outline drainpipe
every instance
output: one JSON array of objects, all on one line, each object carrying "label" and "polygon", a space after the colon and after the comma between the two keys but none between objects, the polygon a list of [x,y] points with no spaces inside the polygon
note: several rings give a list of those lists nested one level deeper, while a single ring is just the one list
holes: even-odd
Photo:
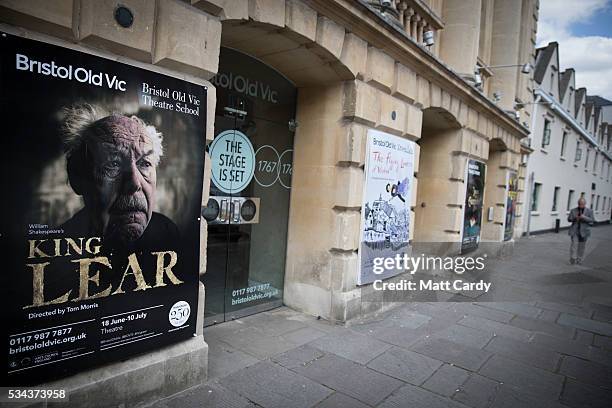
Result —
[{"label": "drainpipe", "polygon": [[[531,213],[534,183],[535,175],[533,171],[529,173],[527,204],[527,223],[526,236],[529,237],[530,235]],[[534,131],[537,118],[538,105],[541,99],[541,95],[536,95],[533,106],[534,106],[532,113],[532,121],[530,130],[532,135]],[[531,157],[528,160],[528,170],[531,161]],[[533,141],[533,137],[531,140]]]},{"label": "drainpipe", "polygon": [[529,183],[528,187],[528,191],[527,212],[528,210],[527,223],[526,236],[529,238],[530,234],[531,214],[532,196],[534,180],[534,171],[529,174],[528,184]]}]

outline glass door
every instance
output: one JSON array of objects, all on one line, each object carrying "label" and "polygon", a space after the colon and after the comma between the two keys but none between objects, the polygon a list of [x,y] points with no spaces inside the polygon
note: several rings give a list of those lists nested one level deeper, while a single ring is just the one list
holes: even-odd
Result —
[{"label": "glass door", "polygon": [[274,70],[257,60],[233,50],[222,48],[219,73],[212,81],[217,87],[217,105],[215,121],[215,138],[208,148],[211,164],[210,199],[202,214],[208,225],[207,271],[203,278],[206,289],[205,325],[218,323],[280,306],[282,301],[287,240],[287,232],[293,158],[293,139],[296,90],[292,83]]}]

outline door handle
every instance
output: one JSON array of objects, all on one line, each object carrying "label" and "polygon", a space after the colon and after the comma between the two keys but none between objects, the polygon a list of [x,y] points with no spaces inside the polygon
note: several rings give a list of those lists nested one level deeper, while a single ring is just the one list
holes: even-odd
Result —
[{"label": "door handle", "polygon": [[240,200],[234,200],[232,204],[232,214],[233,222],[238,223],[241,221],[240,216]]},{"label": "door handle", "polygon": [[220,210],[219,221],[223,223],[226,222],[227,218],[228,208],[228,201],[226,200],[221,200]]}]

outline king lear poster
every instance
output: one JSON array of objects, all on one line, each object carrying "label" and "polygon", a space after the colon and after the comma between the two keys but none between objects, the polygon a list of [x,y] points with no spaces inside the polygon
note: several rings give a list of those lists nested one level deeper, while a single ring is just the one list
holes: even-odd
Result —
[{"label": "king lear poster", "polygon": [[367,144],[365,169],[365,183],[362,207],[360,248],[359,247],[360,273],[358,277],[358,285],[370,283],[377,279],[384,279],[403,272],[399,270],[388,270],[380,274],[375,274],[373,270],[374,258],[394,257],[398,254],[409,253],[410,207],[412,183],[414,171],[414,143],[396,136],[370,129],[367,135]]},{"label": "king lear poster", "polygon": [[466,195],[464,211],[463,233],[461,244],[461,253],[466,253],[477,249],[480,241],[480,235],[481,229],[485,179],[486,165],[476,160],[468,159],[466,173],[467,173],[466,182]]},{"label": "king lear poster", "polygon": [[195,334],[198,294],[199,210],[201,202],[204,153],[206,87],[62,47],[2,33],[0,78],[3,124],[3,213],[0,239],[3,250],[2,297],[7,349],[4,354],[3,385],[30,385],[73,374],[88,367],[124,358],[191,337]]}]

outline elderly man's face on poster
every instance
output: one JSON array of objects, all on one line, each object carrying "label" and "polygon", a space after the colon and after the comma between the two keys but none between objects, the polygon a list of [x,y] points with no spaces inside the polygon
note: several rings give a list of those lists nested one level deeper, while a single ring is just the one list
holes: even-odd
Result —
[{"label": "elderly man's face on poster", "polygon": [[153,143],[142,123],[132,118],[118,115],[113,115],[99,120],[90,131],[90,136],[86,142],[88,151],[92,160],[92,179],[84,197],[86,205],[92,210],[91,216],[97,218],[95,221],[107,237],[117,238],[123,242],[132,242],[139,238],[144,232],[151,218],[155,204],[156,188],[156,163]]}]

